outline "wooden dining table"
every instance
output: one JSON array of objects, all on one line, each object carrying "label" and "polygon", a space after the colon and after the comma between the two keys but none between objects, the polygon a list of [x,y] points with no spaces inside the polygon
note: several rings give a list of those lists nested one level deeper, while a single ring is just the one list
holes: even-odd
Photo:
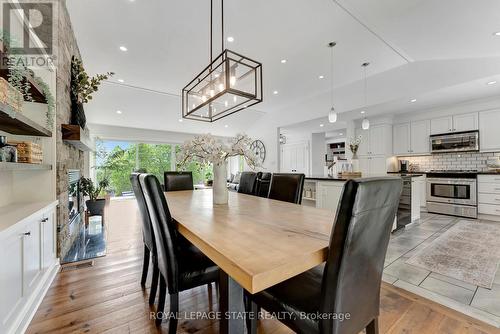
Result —
[{"label": "wooden dining table", "polygon": [[219,308],[221,316],[220,333],[245,333],[243,298],[244,291],[255,294],[325,262],[330,235],[335,215],[331,211],[233,192],[229,192],[228,205],[214,205],[212,199],[212,189],[203,190],[169,192],[165,194],[172,217],[178,223],[178,231],[216,264],[220,267],[221,271]]}]

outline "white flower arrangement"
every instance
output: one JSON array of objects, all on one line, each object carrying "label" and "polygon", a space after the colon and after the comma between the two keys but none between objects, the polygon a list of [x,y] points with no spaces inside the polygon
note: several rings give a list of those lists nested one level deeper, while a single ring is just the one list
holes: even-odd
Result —
[{"label": "white flower arrangement", "polygon": [[210,134],[206,134],[204,135],[197,136],[192,139],[187,141],[182,145],[181,150],[177,158],[181,167],[190,161],[196,161],[200,163],[211,163],[215,165],[220,165],[226,162],[228,158],[235,156],[243,156],[245,159],[249,167],[253,169],[261,165],[257,156],[250,148],[250,146],[253,141],[251,138],[244,134],[239,134],[231,138],[226,142],[219,139]]},{"label": "white flower arrangement", "polygon": [[357,153],[360,143],[361,145],[362,139],[362,135],[360,135],[354,138],[351,138],[349,142],[349,148],[354,155]]}]

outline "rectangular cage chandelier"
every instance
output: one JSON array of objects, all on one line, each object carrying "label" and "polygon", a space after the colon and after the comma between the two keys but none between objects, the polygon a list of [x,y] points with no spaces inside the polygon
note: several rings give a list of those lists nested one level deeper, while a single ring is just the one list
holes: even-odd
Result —
[{"label": "rectangular cage chandelier", "polygon": [[[223,0],[222,1],[222,53],[213,60],[210,54],[210,64],[188,84],[182,90],[182,118],[208,122],[213,122],[256,104],[262,102],[262,64],[245,56],[224,48],[223,9]],[[210,25],[212,30],[212,0],[211,1],[211,8]],[[212,33],[210,39],[210,49],[212,54]]]}]

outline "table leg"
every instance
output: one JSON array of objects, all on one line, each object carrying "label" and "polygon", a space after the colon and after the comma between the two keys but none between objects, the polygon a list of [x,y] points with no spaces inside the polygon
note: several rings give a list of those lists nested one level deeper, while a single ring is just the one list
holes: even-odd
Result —
[{"label": "table leg", "polygon": [[221,314],[220,327],[220,333],[227,334],[241,334],[246,332],[245,325],[245,312],[243,296],[244,296],[243,289],[239,284],[224,272],[221,269],[220,274],[220,280],[219,287],[220,291],[219,296],[220,296],[219,305]]}]

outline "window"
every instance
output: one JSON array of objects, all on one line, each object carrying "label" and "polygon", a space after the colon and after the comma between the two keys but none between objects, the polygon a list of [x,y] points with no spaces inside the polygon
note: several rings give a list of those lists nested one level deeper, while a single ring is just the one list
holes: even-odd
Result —
[{"label": "window", "polygon": [[[182,170],[187,171],[191,171],[193,174],[193,180],[194,184],[202,184],[208,180],[213,180],[213,166],[210,164],[202,164],[195,162],[191,162],[186,166],[182,167]],[[180,152],[181,145],[176,145],[176,153]]]}]

